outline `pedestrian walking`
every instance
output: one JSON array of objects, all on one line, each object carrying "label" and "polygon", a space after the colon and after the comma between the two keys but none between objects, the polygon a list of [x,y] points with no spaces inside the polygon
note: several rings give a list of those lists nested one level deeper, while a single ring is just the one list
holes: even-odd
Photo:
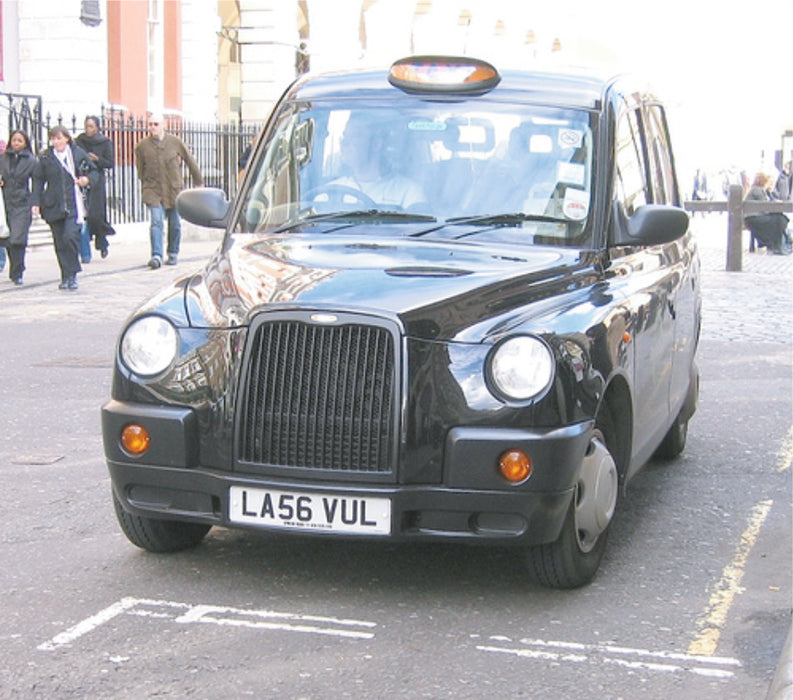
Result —
[{"label": "pedestrian walking", "polygon": [[30,139],[24,131],[16,130],[11,133],[8,146],[0,158],[0,186],[2,190],[5,213],[5,221],[9,235],[5,240],[10,261],[9,278],[17,285],[22,285],[25,268],[25,255],[32,218],[31,207],[32,200],[31,181],[36,165],[36,159],[33,154]]},{"label": "pedestrian walking", "polygon": [[82,227],[80,252],[82,263],[91,262],[91,251],[90,242],[93,237],[95,248],[104,259],[108,256],[109,245],[107,237],[116,233],[106,218],[105,170],[114,168],[113,144],[100,130],[100,119],[95,116],[87,116],[84,122],[84,131],[75,140],[76,144],[84,150],[97,169],[99,178],[96,183],[87,191],[87,214]]},{"label": "pedestrian walking", "polygon": [[184,162],[196,187],[203,186],[203,179],[199,168],[184,142],[174,135],[165,132],[165,124],[161,115],[153,114],[148,121],[150,135],[139,142],[135,149],[135,159],[139,178],[142,184],[142,198],[150,212],[150,239],[151,255],[148,265],[155,270],[163,264],[163,234],[164,218],[168,219],[167,265],[177,265],[181,236],[181,224],[176,205],[176,197],[184,186],[181,167]]},{"label": "pedestrian walking", "polygon": [[704,201],[709,199],[709,193],[707,175],[702,169],[696,169],[693,182],[692,193],[692,201]]},{"label": "pedestrian walking", "polygon": [[86,209],[84,198],[84,188],[95,186],[98,179],[97,169],[82,148],[73,143],[70,133],[64,126],[58,125],[49,131],[50,147],[41,153],[34,172],[32,198],[34,216],[40,213],[50,227],[61,275],[60,290],[78,290],[76,276],[82,269],[79,256],[80,230],[85,219]]}]

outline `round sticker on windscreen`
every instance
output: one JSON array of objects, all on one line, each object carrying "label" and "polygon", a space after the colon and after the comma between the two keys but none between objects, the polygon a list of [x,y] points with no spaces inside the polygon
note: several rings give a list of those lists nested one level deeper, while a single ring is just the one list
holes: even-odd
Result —
[{"label": "round sticker on windscreen", "polygon": [[563,213],[567,218],[578,221],[586,218],[588,211],[589,197],[586,191],[576,189],[568,187],[565,193],[563,204]]}]

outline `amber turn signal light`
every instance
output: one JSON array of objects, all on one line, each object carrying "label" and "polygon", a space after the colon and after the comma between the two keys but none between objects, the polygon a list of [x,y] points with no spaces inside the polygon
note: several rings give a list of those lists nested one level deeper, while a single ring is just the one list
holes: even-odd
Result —
[{"label": "amber turn signal light", "polygon": [[508,481],[512,483],[520,483],[528,479],[532,471],[531,461],[528,455],[520,450],[512,449],[503,453],[499,458],[497,467],[500,474]]},{"label": "amber turn signal light", "polygon": [[121,446],[127,453],[133,456],[137,456],[141,455],[147,451],[151,440],[150,435],[146,428],[138,424],[128,424],[123,429],[121,433]]}]

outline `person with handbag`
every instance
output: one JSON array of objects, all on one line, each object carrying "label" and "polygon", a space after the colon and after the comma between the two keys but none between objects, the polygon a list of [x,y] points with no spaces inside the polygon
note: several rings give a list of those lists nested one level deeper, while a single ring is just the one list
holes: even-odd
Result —
[{"label": "person with handbag", "polygon": [[10,260],[9,276],[16,286],[22,285],[25,268],[25,255],[32,218],[31,209],[32,196],[30,183],[37,161],[33,154],[30,139],[24,131],[16,130],[11,133],[8,146],[0,158],[0,184],[5,212],[4,221],[9,236],[3,241]]},{"label": "person with handbag", "polygon": [[94,186],[98,181],[98,171],[84,150],[73,143],[69,131],[60,124],[49,131],[50,147],[41,153],[33,175],[33,215],[40,214],[50,226],[61,275],[60,290],[78,290],[76,276],[82,269],[79,256],[80,234],[86,214],[84,190]]}]

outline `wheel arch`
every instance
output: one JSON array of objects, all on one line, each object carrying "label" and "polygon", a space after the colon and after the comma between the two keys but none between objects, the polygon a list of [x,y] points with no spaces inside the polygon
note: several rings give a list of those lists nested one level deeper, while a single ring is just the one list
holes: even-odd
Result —
[{"label": "wheel arch", "polygon": [[616,464],[620,479],[624,486],[628,473],[632,448],[633,424],[633,404],[629,386],[627,380],[622,375],[615,375],[608,383],[598,409],[596,424],[602,431],[607,446]]}]

